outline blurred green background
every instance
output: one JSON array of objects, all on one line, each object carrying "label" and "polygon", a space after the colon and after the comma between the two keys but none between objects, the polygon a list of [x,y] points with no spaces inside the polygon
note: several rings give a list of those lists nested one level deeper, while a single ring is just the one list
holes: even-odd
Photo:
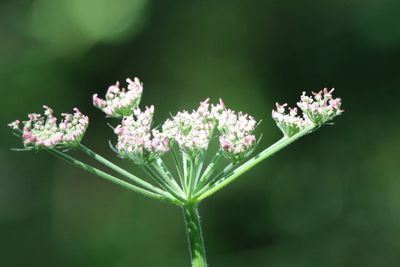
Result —
[{"label": "blurred green background", "polygon": [[[69,165],[45,153],[11,152],[9,148],[22,146],[5,124],[16,119],[24,119],[27,113],[42,111],[41,105],[47,104],[59,112],[69,112],[77,105],[92,120],[83,142],[101,154],[138,174],[139,170],[129,162],[118,159],[110,150],[107,141],[116,140],[102,113],[91,106],[91,95],[96,92],[104,93],[108,85],[128,77],[140,76],[145,85],[142,106],[155,104],[157,123],[179,110],[196,108],[198,102],[210,96],[215,102],[221,96],[230,108],[246,111],[263,121],[258,131],[264,135],[260,148],[277,140],[281,134],[269,115],[276,101],[294,105],[303,90],[333,87],[344,102],[345,114],[337,119],[335,126],[327,126],[305,137],[256,167],[224,190],[204,201],[200,207],[209,263],[215,267],[232,266],[400,266],[400,121],[399,117],[400,51],[400,0],[276,1],[249,1],[47,0],[18,1],[4,0],[0,2],[0,79],[1,83],[0,212],[0,266],[173,266],[190,266],[181,211],[176,207],[142,197]],[[78,154],[79,158],[94,164],[90,159]]]}]

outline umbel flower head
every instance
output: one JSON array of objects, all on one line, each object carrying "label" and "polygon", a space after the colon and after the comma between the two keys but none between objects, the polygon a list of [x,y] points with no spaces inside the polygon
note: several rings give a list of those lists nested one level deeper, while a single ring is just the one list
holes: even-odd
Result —
[{"label": "umbel flower head", "polygon": [[310,120],[304,118],[297,115],[297,108],[289,108],[289,113],[286,113],[285,109],[287,104],[280,105],[276,102],[276,112],[274,109],[272,112],[272,118],[275,120],[278,127],[284,134],[285,136],[290,137],[294,135],[304,129],[312,123]]},{"label": "umbel flower head", "polygon": [[134,108],[138,106],[140,102],[143,89],[143,85],[138,78],[134,78],[133,82],[129,77],[126,81],[127,81],[128,85],[128,89],[120,88],[120,84],[118,81],[115,85],[111,85],[108,89],[104,99],[99,98],[97,93],[93,95],[93,105],[98,108],[102,110],[108,117],[120,117],[127,116],[132,114]]},{"label": "umbel flower head", "polygon": [[21,134],[23,143],[26,148],[37,148],[66,147],[73,147],[79,144],[87,128],[89,121],[88,117],[81,113],[77,107],[72,110],[76,111],[72,114],[62,113],[61,115],[65,118],[57,125],[57,118],[53,114],[53,110],[47,106],[42,106],[45,110],[44,115],[33,113],[28,115],[29,120],[22,122],[22,130],[20,127],[20,121],[18,120],[8,124],[12,129]]},{"label": "umbel flower head", "polygon": [[192,157],[199,155],[203,151],[207,149],[216,127],[219,133],[218,139],[220,143],[220,148],[224,151],[227,158],[233,161],[237,161],[242,159],[247,156],[254,146],[256,141],[256,137],[252,134],[256,125],[254,118],[246,114],[238,113],[226,108],[221,99],[218,105],[209,105],[209,99],[201,102],[197,110],[194,110],[190,113],[186,111],[179,112],[170,119],[166,120],[162,127],[163,132],[170,140],[175,141],[183,152]]},{"label": "umbel flower head", "polygon": [[290,112],[286,113],[286,108],[287,104],[280,105],[276,102],[276,110],[272,110],[272,117],[275,121],[278,127],[279,127],[286,137],[290,137],[310,126],[323,124],[331,120],[344,112],[340,109],[341,105],[341,99],[332,97],[333,88],[330,91],[326,88],[316,93],[312,92],[313,97],[307,96],[305,92],[301,95],[300,102],[296,103],[303,113],[300,117],[298,114],[297,108],[288,108]]},{"label": "umbel flower head", "polygon": [[344,112],[340,109],[341,105],[341,98],[333,98],[332,93],[335,89],[328,90],[326,87],[325,89],[318,92],[319,93],[312,92],[313,96],[307,96],[304,91],[301,97],[301,101],[297,103],[298,107],[302,110],[309,120],[316,124],[323,124]]},{"label": "umbel flower head", "polygon": [[[255,147],[256,142],[256,138],[253,133],[257,125],[256,120],[252,116],[231,110],[226,109],[221,99],[220,104],[223,108],[220,112],[215,112],[214,115],[217,120],[217,128],[221,134],[219,137],[220,146],[224,153],[227,158],[233,161],[239,161],[248,156],[252,152]],[[215,105],[213,109],[217,108]]]},{"label": "umbel flower head", "polygon": [[135,163],[142,164],[152,161],[167,151],[167,147],[176,143],[179,147],[180,151],[190,157],[197,157],[207,149],[216,129],[220,133],[218,137],[220,147],[228,159],[238,161],[248,156],[254,148],[256,143],[256,138],[253,132],[257,124],[253,117],[242,113],[238,113],[226,108],[221,99],[217,105],[209,105],[209,98],[200,103],[199,107],[191,112],[181,111],[171,118],[166,120],[162,125],[162,133],[157,130],[150,130],[154,107],[147,108],[143,113],[137,108],[144,88],[138,78],[133,81],[127,78],[128,90],[120,88],[119,83],[109,87],[105,100],[99,98],[97,94],[93,95],[93,104],[105,112],[108,117],[123,117],[122,123],[114,130],[119,139],[115,149],[120,156],[132,159]]},{"label": "umbel flower head", "polygon": [[[120,156],[142,166],[145,171],[158,185],[150,183],[123,169],[80,144],[82,138],[88,125],[88,118],[75,107],[73,114],[62,113],[63,118],[59,124],[53,114],[53,110],[46,106],[44,114],[28,114],[29,120],[21,122],[18,120],[8,124],[22,139],[26,150],[43,149],[85,170],[123,187],[155,199],[161,200],[181,206],[183,210],[192,259],[192,266],[206,266],[205,252],[197,207],[198,203],[220,190],[259,163],[308,133],[342,113],[340,99],[331,97],[333,90],[324,89],[310,97],[304,93],[297,104],[303,114],[298,114],[298,108],[287,108],[287,104],[276,104],[276,110],[272,110],[272,117],[285,136],[244,163],[245,158],[249,157],[256,147],[257,139],[254,133],[258,123],[253,117],[242,112],[237,112],[227,108],[221,99],[218,104],[210,104],[208,99],[200,103],[199,107],[191,112],[181,111],[164,122],[160,130],[152,128],[154,112],[154,105],[141,110],[138,106],[144,88],[136,77],[134,81],[127,79],[128,89],[121,88],[118,82],[109,88],[104,99],[99,98],[97,94],[93,95],[93,104],[107,114],[108,117],[122,117],[122,121],[114,130],[118,140],[113,150]],[[77,147],[81,151],[127,179],[123,180],[78,160],[77,160],[57,148]],[[176,167],[175,174],[169,170],[168,166],[160,157],[170,150]],[[206,152],[213,138],[219,141],[219,149],[209,161]],[[232,162],[222,167],[224,157]],[[177,145],[180,153],[174,153]]]},{"label": "umbel flower head", "polygon": [[193,157],[198,155],[207,148],[211,138],[215,124],[210,118],[208,110],[208,99],[205,101],[200,103],[200,107],[198,109],[191,112],[183,111],[178,113],[170,119],[167,119],[164,123],[162,127],[163,132],[171,141],[175,141],[178,145],[182,152],[186,153],[188,155]]},{"label": "umbel flower head", "polygon": [[156,129],[151,129],[154,111],[154,106],[146,107],[146,111],[142,111],[138,108],[134,109],[132,115],[124,117],[121,124],[117,126],[114,130],[118,137],[118,141],[115,150],[121,157],[131,159],[136,164],[147,164],[152,162],[163,154],[169,151],[168,139]]}]

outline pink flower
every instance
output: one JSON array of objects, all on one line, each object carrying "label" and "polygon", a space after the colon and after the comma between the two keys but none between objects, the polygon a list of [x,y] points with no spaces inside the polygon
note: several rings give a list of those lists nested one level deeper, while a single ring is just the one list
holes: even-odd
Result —
[{"label": "pink flower", "polygon": [[97,93],[92,96],[93,105],[100,109],[109,117],[121,117],[126,116],[132,114],[132,110],[137,107],[140,102],[141,97],[143,90],[143,85],[138,78],[134,78],[133,82],[129,77],[126,81],[127,81],[128,85],[128,89],[120,88],[120,83],[117,81],[115,85],[111,85],[108,89],[104,99],[99,98]]},{"label": "pink flower", "polygon": [[341,105],[341,98],[333,98],[332,94],[335,89],[328,90],[326,87],[325,89],[318,92],[319,93],[312,92],[313,97],[307,96],[305,92],[303,92],[300,102],[297,103],[298,106],[309,120],[316,124],[322,124],[326,122],[343,113],[343,110],[340,109]]},{"label": "pink flower", "polygon": [[138,108],[134,109],[132,115],[124,117],[121,124],[117,126],[114,130],[118,137],[118,141],[116,145],[116,150],[122,157],[130,159],[137,164],[146,164],[151,162],[158,158],[164,153],[169,151],[169,143],[165,135],[154,129],[152,131],[151,127],[154,111],[154,106],[147,107],[145,111],[142,111]]},{"label": "pink flower", "polygon": [[272,117],[275,121],[277,125],[284,134],[285,136],[290,137],[294,135],[304,129],[309,125],[311,124],[311,121],[310,121],[299,116],[297,116],[297,108],[290,108],[289,106],[289,112],[287,115],[285,107],[288,105],[286,104],[281,105],[277,103],[276,104],[276,112],[274,109],[272,112]]},{"label": "pink flower", "polygon": [[[53,110],[47,106],[43,106],[44,110],[44,116],[34,113],[28,114],[29,120],[21,123],[23,124],[21,137],[25,146],[35,148],[60,146],[67,147],[72,147],[78,145],[85,132],[88,125],[88,117],[84,115],[76,108],[74,109],[75,113],[73,114],[61,114],[66,118],[57,125],[57,118],[53,116]],[[20,130],[19,127],[20,122],[18,120],[9,124],[10,127],[15,130]]]}]

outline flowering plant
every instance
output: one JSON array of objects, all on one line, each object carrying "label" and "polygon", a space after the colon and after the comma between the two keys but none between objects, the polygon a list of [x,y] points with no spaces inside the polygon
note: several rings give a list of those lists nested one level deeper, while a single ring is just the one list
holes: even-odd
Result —
[{"label": "flowering plant", "polygon": [[[183,111],[168,119],[157,129],[152,127],[154,106],[147,107],[143,110],[138,107],[143,91],[143,84],[136,77],[133,81],[127,78],[128,85],[127,89],[121,88],[119,82],[109,87],[104,99],[99,98],[97,94],[93,95],[93,105],[103,111],[107,117],[122,118],[121,123],[113,129],[118,141],[111,148],[121,157],[129,160],[143,168],[153,182],[153,184],[119,167],[81,144],[81,140],[88,126],[89,119],[76,108],[74,114],[60,114],[65,118],[57,125],[57,119],[53,114],[53,110],[44,105],[44,116],[40,114],[29,114],[26,122],[15,121],[9,124],[15,133],[22,138],[23,148],[17,150],[45,150],[85,170],[131,190],[152,198],[175,204],[182,207],[188,235],[192,266],[198,267],[206,266],[205,252],[198,211],[198,203],[218,191],[263,160],[342,113],[340,99],[332,96],[333,90],[325,89],[308,97],[304,91],[297,105],[302,112],[299,116],[298,108],[290,108],[286,111],[287,104],[276,104],[276,110],[272,110],[272,117],[284,135],[281,139],[252,158],[248,159],[255,149],[259,139],[254,133],[258,123],[252,116],[228,109],[221,99],[217,104],[210,104],[208,99],[200,103],[199,107],[191,112]],[[73,148],[78,149],[121,175],[124,179],[118,178],[69,156],[63,150]],[[210,161],[206,161],[206,154],[210,153],[209,144],[215,136],[219,142],[219,149],[215,152]],[[169,170],[162,158],[166,153],[170,153],[175,163],[175,170]],[[224,159],[229,163],[223,168]]]}]

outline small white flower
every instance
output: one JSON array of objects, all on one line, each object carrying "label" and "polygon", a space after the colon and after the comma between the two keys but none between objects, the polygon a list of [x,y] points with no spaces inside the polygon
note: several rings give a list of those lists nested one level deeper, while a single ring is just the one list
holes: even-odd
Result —
[{"label": "small white flower", "polygon": [[253,133],[257,125],[256,120],[250,115],[239,112],[237,113],[232,110],[226,108],[222,101],[220,101],[220,105],[214,106],[214,115],[217,120],[217,127],[222,135],[219,136],[220,148],[224,151],[227,158],[233,161],[239,161],[248,156],[253,150],[256,144],[256,138]]},{"label": "small white flower", "polygon": [[134,109],[132,115],[124,117],[121,124],[116,127],[114,131],[118,136],[118,141],[116,147],[117,152],[123,157],[130,159],[137,164],[146,164],[151,162],[158,158],[164,153],[169,151],[169,143],[165,135],[154,129],[151,129],[154,111],[154,106],[146,107],[146,111],[142,111],[138,108]]},{"label": "small white flower", "polygon": [[219,130],[221,136],[219,136],[220,146],[228,159],[236,161],[244,158],[251,152],[255,145],[256,139],[252,133],[257,124],[253,117],[241,112],[237,113],[229,109],[226,109],[225,105],[220,98],[219,104],[209,104],[209,99],[204,100],[206,101],[201,102],[197,110],[194,110],[190,113],[186,111],[179,112],[172,118],[165,121],[162,128],[165,135],[171,140],[176,141],[182,151],[191,156],[195,156],[207,148],[214,132],[215,127]]},{"label": "small white flower", "polygon": [[285,108],[287,104],[280,105],[276,102],[276,112],[274,109],[272,112],[272,117],[275,121],[280,130],[284,133],[285,136],[290,137],[294,135],[304,129],[309,125],[311,124],[311,120],[305,119],[299,116],[297,116],[297,108],[289,108],[289,114],[286,114]]},{"label": "small white flower", "polygon": [[118,81],[116,84],[109,87],[106,94],[104,99],[99,98],[97,93],[93,95],[93,105],[98,108],[102,110],[108,117],[120,117],[127,116],[132,114],[132,110],[138,106],[140,102],[143,89],[143,85],[138,78],[134,78],[133,82],[129,77],[126,81],[127,81],[128,85],[128,89],[120,88],[120,84]]},{"label": "small white flower", "polygon": [[53,110],[47,106],[42,106],[45,110],[44,115],[32,113],[28,115],[29,120],[21,123],[23,124],[22,131],[19,127],[20,122],[16,121],[9,124],[11,128],[22,132],[22,140],[25,147],[37,148],[61,146],[64,147],[70,147],[77,146],[80,142],[85,132],[89,122],[88,117],[84,115],[76,108],[74,108],[75,114],[69,114],[63,113],[64,119],[57,126],[57,118],[53,116]]},{"label": "small white flower", "polygon": [[341,105],[341,98],[333,98],[332,93],[335,89],[328,90],[326,87],[325,89],[318,92],[319,93],[312,92],[313,96],[311,97],[306,95],[304,91],[301,97],[301,101],[297,103],[298,107],[302,110],[306,117],[314,123],[317,124],[323,124],[344,112],[340,109]]},{"label": "small white flower", "polygon": [[186,111],[179,112],[173,117],[165,121],[162,127],[163,133],[171,140],[176,141],[182,151],[191,156],[195,156],[207,148],[212,135],[215,123],[211,120],[208,101],[209,99],[204,100],[206,101],[201,102],[199,108],[190,113]]}]

